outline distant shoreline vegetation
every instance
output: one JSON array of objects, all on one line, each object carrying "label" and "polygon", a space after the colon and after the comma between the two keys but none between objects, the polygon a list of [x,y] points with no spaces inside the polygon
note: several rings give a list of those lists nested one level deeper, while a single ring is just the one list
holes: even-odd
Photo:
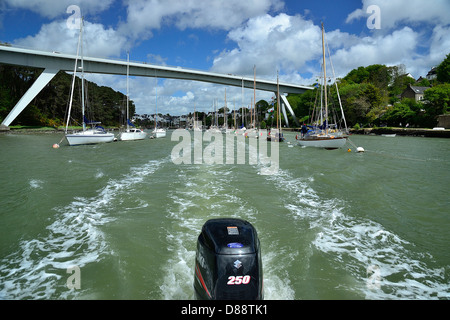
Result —
[{"label": "distant shoreline vegetation", "polygon": [[[372,65],[351,70],[345,77],[337,80],[340,95],[348,127],[357,129],[387,126],[395,127],[432,128],[438,125],[438,116],[450,113],[450,53],[435,69],[433,77],[415,79],[406,72],[406,67],[402,65],[396,66]],[[32,126],[56,128],[64,126],[71,77],[68,73],[60,71],[14,121],[12,125]],[[89,94],[88,109],[88,118],[101,121],[103,127],[120,128],[125,122],[126,95],[105,86],[99,86],[92,82],[87,82]],[[34,68],[29,68],[0,64],[0,122],[4,119],[40,74],[42,70]],[[307,123],[317,97],[317,88],[301,94],[290,94],[287,98],[300,124]],[[270,110],[278,104],[275,100],[273,106],[263,99],[257,102],[257,123],[260,128],[272,127],[274,122]],[[203,112],[197,112],[195,117],[206,126],[212,125],[212,116]],[[135,125],[149,128],[154,125],[154,121],[148,118],[136,117]],[[338,105],[338,99],[334,83],[328,83],[331,105]],[[81,110],[79,98],[75,97],[72,118],[81,119]],[[423,91],[420,97],[406,95],[405,91],[412,86],[416,86]],[[287,114],[289,125],[296,127],[292,114]],[[135,115],[135,104],[130,100],[130,114]],[[234,119],[228,115],[228,125],[232,127]],[[193,119],[193,112],[181,117]],[[218,125],[223,125],[224,118],[220,117]],[[217,111],[223,114],[223,107]],[[173,116],[163,116],[161,117],[180,118]]]}]

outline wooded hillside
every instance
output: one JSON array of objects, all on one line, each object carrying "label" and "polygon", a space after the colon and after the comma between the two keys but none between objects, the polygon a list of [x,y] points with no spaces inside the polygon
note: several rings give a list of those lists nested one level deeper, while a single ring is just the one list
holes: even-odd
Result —
[{"label": "wooded hillside", "polygon": [[[66,72],[60,71],[10,125],[23,125],[56,127],[64,125],[64,121],[70,96],[72,76]],[[126,112],[126,95],[105,86],[99,86],[93,82],[85,81],[85,87],[87,92],[86,111],[86,119],[99,121],[105,126],[112,126],[116,127],[125,122]],[[20,67],[0,64],[0,122],[4,119],[41,73],[42,69]],[[75,84],[74,97],[71,115],[73,125],[81,125],[81,80],[77,77]],[[135,108],[134,104],[130,100],[130,115],[134,114]]]},{"label": "wooded hillside", "polygon": [[[344,78],[337,80],[340,95],[348,126],[353,127],[391,126],[436,127],[438,115],[450,113],[450,53],[436,69],[436,79],[430,80],[422,78],[418,81],[407,74],[405,66],[372,65],[351,70]],[[72,76],[65,72],[60,71],[52,80],[25,109],[11,125],[47,126],[56,127],[63,126],[69,99]],[[89,120],[101,121],[103,125],[116,127],[125,123],[126,111],[126,96],[110,88],[87,81],[87,116]],[[37,69],[4,65],[0,64],[0,121],[4,119],[19,100],[43,70]],[[319,103],[318,90],[314,89],[300,95],[290,94],[288,99],[297,118],[302,122],[308,122],[315,102]],[[75,88],[72,115],[73,123],[81,125],[80,79],[77,79]],[[409,84],[427,88],[421,101],[400,97]],[[259,123],[262,123],[263,117],[270,105],[264,101],[258,101]],[[332,104],[338,106],[338,99],[334,83],[329,82],[328,87]],[[130,100],[130,117],[135,114],[135,106]],[[289,124],[295,124],[289,113]]]},{"label": "wooded hillside", "polygon": [[[433,127],[437,125],[437,115],[450,113],[450,53],[446,58],[436,69],[437,78],[433,80],[423,78],[418,81],[407,74],[404,66],[398,66],[372,65],[351,70],[344,78],[337,80],[340,95],[348,126],[357,126],[366,127],[387,125],[388,126],[398,126]],[[307,122],[317,96],[317,89],[301,95],[289,95],[288,99],[297,117],[303,122]],[[424,91],[423,100],[419,101],[407,98],[402,99],[401,95],[408,85],[430,87]],[[338,106],[338,100],[334,83],[329,83],[328,87],[331,94],[331,102]]]}]

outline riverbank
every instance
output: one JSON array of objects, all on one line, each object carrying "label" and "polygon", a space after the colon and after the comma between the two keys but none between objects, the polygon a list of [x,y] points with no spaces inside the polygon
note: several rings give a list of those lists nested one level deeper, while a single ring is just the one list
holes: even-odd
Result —
[{"label": "riverbank", "polygon": [[386,135],[393,135],[405,136],[428,137],[450,138],[450,130],[438,130],[422,128],[402,128],[385,127],[381,128],[368,128],[356,130],[351,130],[352,134]]},{"label": "riverbank", "polygon": [[[353,129],[350,129],[351,134],[374,135],[393,135],[406,136],[427,137],[450,138],[450,129],[440,130],[436,130],[424,128],[405,128],[385,127],[383,128],[366,128],[357,130]],[[0,134],[3,133],[21,133],[25,134],[42,133],[64,133],[64,129],[59,128],[26,126],[22,126],[20,127],[11,127],[6,130],[0,130]],[[283,128],[283,131],[300,132],[300,128]],[[107,131],[118,131],[118,128],[111,128]]]},{"label": "riverbank", "polygon": [[[65,132],[65,128],[59,127],[60,128],[51,127],[29,126],[13,126],[9,127],[4,127],[0,128],[0,133],[23,133],[27,134],[40,133],[63,133]],[[69,131],[76,130],[80,130],[83,128],[79,127],[69,127]],[[119,128],[105,128],[109,131],[114,131],[119,130]]]},{"label": "riverbank", "polygon": [[[353,129],[349,129],[352,134],[373,135],[391,135],[408,136],[425,137],[429,137],[450,138],[450,129],[440,130],[436,130],[424,128],[411,128],[389,127],[384,127],[380,128],[366,128],[357,130]],[[299,128],[283,128],[284,132],[285,131],[301,132]]]}]

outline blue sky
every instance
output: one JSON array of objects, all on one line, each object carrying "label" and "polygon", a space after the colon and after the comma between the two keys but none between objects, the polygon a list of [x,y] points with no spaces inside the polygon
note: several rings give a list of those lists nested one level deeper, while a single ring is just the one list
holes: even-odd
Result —
[{"label": "blue sky", "polygon": [[[428,70],[442,61],[450,51],[450,1],[446,0],[330,0],[314,1],[292,0],[106,0],[99,1],[82,0],[1,0],[0,5],[0,41],[29,48],[72,53],[76,52],[77,31],[67,28],[66,21],[72,15],[66,12],[69,5],[77,5],[85,18],[85,54],[90,56],[126,59],[126,51],[130,50],[131,60],[253,77],[253,66],[256,65],[257,78],[276,80],[276,74],[279,69],[281,81],[308,85],[314,82],[320,72],[320,23],[324,22],[337,76],[344,76],[354,68],[374,64],[401,65],[416,78],[426,75]],[[197,110],[212,111],[215,98],[223,105],[226,88],[228,105],[240,107],[242,98],[241,89],[190,81],[130,77],[130,98],[135,102],[138,114],[155,113],[155,93],[158,93],[158,112],[178,115],[193,112],[194,102]],[[106,85],[126,93],[126,79],[120,76],[94,74],[87,77],[100,85]],[[366,10],[373,4],[379,9],[380,29],[368,28],[367,21],[374,12]],[[244,90],[244,105],[249,105],[254,93],[250,90]],[[269,100],[274,94],[257,91],[256,98]]]}]

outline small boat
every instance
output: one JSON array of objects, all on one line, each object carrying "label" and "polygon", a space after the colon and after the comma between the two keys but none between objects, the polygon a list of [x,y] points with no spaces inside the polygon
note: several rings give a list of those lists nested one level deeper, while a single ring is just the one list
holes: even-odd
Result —
[{"label": "small boat", "polygon": [[76,145],[92,144],[112,142],[114,139],[114,134],[106,132],[102,127],[97,126],[90,129],[86,129],[80,132],[76,132],[71,134],[66,134],[66,138],[70,146]]},{"label": "small boat", "polygon": [[214,100],[213,103],[214,113],[214,117],[212,120],[212,124],[206,131],[206,132],[211,133],[222,133],[222,130],[219,128],[218,123],[218,116],[216,108],[216,100]]},{"label": "small boat", "polygon": [[206,132],[213,133],[222,133],[222,130],[216,126],[210,126],[210,128],[206,130]]},{"label": "small boat", "polygon": [[326,58],[325,53],[325,36],[324,27],[322,23],[322,40],[323,62],[323,83],[322,87],[324,100],[322,106],[322,96],[320,100],[321,102],[320,108],[315,107],[315,118],[313,118],[313,124],[308,126],[303,125],[301,130],[302,134],[297,138],[299,146],[311,147],[315,147],[327,149],[337,149],[342,147],[346,144],[348,133],[347,127],[343,110],[340,99],[338,87],[335,81],[338,98],[340,106],[341,118],[340,122],[343,123],[344,128],[340,129],[337,124],[329,125],[329,112],[327,96]]},{"label": "small boat", "polygon": [[[83,47],[83,40],[82,36],[83,28],[83,19],[81,19],[79,37],[77,51],[77,56],[75,60],[75,64],[70,97],[68,114],[65,132],[65,136],[70,146],[77,145],[103,143],[112,142],[115,138],[114,133],[108,133],[103,127],[99,126],[100,122],[90,121],[87,120],[85,114],[85,103],[84,72]],[[68,134],[68,129],[73,99],[73,95],[77,70],[79,68],[81,69],[81,94],[82,116],[82,131]],[[78,67],[78,59],[79,51],[81,58],[81,66]],[[88,123],[93,127],[87,130],[86,126]]]},{"label": "small boat", "polygon": [[380,136],[387,137],[396,137],[396,134],[383,134]]},{"label": "small boat", "polygon": [[277,129],[271,129],[267,136],[267,141],[277,142],[281,142],[285,141],[285,139],[282,132],[278,132],[280,131]]},{"label": "small boat", "polygon": [[247,129],[244,133],[244,137],[245,136],[249,138],[258,138],[259,136],[259,131],[255,128],[249,128],[251,129]]},{"label": "small boat", "polygon": [[281,142],[285,141],[281,128],[281,123],[280,108],[281,104],[279,88],[279,81],[278,70],[277,73],[277,112],[276,110],[277,115],[276,120],[277,124],[276,128],[271,129],[268,134],[267,139],[267,141],[276,142]]},{"label": "small boat", "polygon": [[120,133],[118,139],[121,141],[141,140],[145,139],[147,137],[147,133],[142,130],[143,129],[135,128],[127,128],[126,131]]},{"label": "small boat", "polygon": [[140,129],[136,128],[135,128],[134,124],[130,122],[129,117],[129,80],[128,82],[129,74],[129,54],[127,54],[127,100],[126,104],[127,108],[127,126],[126,130],[120,133],[118,139],[118,140],[123,141],[142,140],[146,138],[147,134],[147,133]]},{"label": "small boat", "polygon": [[153,138],[159,138],[166,137],[166,130],[162,128],[156,128],[152,131],[152,135],[155,137]]},{"label": "small boat", "polygon": [[299,141],[299,145],[307,147],[317,147],[327,149],[337,149],[343,147],[346,143],[346,137],[335,137],[332,135],[324,135],[322,136],[318,135],[316,136],[310,136]]},{"label": "small boat", "polygon": [[[166,130],[162,128],[158,128],[157,124],[158,120],[157,105],[157,84],[156,82],[155,91],[156,92],[155,99],[155,127],[153,131],[152,132],[153,138],[159,138],[166,137]],[[156,80],[157,82],[157,79]]]}]

